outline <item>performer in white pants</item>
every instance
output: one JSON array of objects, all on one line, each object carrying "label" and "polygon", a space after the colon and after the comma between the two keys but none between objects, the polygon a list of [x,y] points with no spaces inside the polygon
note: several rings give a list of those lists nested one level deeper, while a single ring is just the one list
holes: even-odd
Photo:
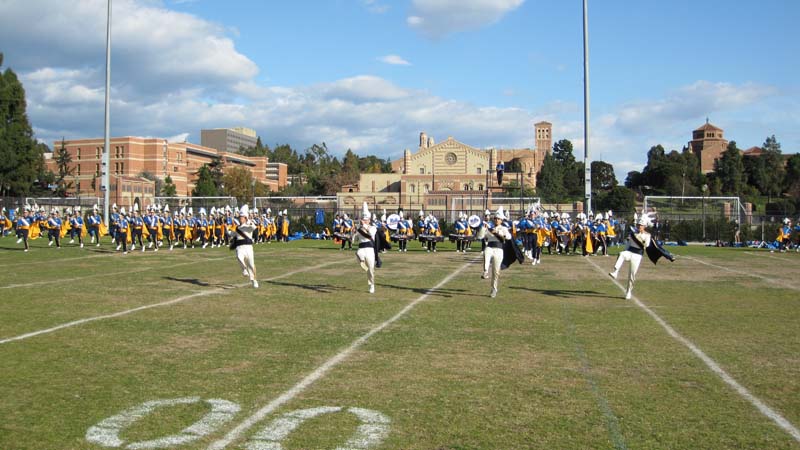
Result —
[{"label": "performer in white pants", "polygon": [[375,276],[376,244],[377,227],[371,223],[371,214],[368,209],[367,203],[364,201],[361,221],[355,228],[352,236],[352,241],[358,244],[358,248],[356,256],[361,266],[367,273],[370,294],[374,293],[375,289],[374,274]]},{"label": "performer in white pants", "polygon": [[249,207],[245,204],[239,209],[238,218],[236,225],[236,230],[229,231],[230,238],[235,240],[234,244],[237,258],[243,270],[243,276],[249,277],[253,287],[258,289],[259,285],[256,276],[256,272],[253,248],[253,233],[256,228],[254,224],[249,218]]},{"label": "performer in white pants", "polygon": [[630,265],[627,288],[625,298],[631,300],[633,287],[638,269],[644,254],[651,241],[651,234],[646,231],[646,227],[651,226],[652,220],[647,213],[643,213],[637,224],[636,232],[630,231],[628,238],[626,250],[622,251],[618,257],[614,267],[614,271],[609,273],[612,278],[616,279],[621,268],[624,262],[628,261]]},{"label": "performer in white pants", "polygon": [[486,239],[486,248],[484,252],[484,270],[482,278],[486,279],[490,277],[490,265],[491,267],[491,287],[490,297],[495,298],[498,291],[499,275],[504,255],[503,245],[505,241],[512,238],[511,234],[508,228],[503,225],[503,221],[507,219],[501,206],[493,217],[493,226],[484,225],[478,233],[477,239]]}]

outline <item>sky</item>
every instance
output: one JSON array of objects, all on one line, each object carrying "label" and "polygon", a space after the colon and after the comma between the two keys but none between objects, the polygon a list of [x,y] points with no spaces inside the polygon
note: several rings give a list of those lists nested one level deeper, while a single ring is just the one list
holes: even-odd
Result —
[{"label": "sky", "polygon": [[[476,148],[534,148],[534,122],[551,121],[554,140],[570,139],[578,159],[583,159],[583,0],[112,0],[111,136],[157,137],[200,143],[200,129],[244,126],[255,129],[265,145],[289,144],[300,152],[323,141],[333,155],[341,157],[349,148],[359,155],[398,159],[405,149],[416,150],[422,130],[439,142],[451,137]],[[716,0],[589,1],[590,159],[611,163],[621,184],[629,170],[643,170],[648,149],[657,144],[680,151],[691,138],[691,132],[709,120],[743,149],[762,145],[768,136],[775,135],[786,154],[800,152],[800,32],[795,21],[800,17],[800,3],[795,0],[730,1]],[[53,146],[54,140],[103,137],[104,127],[105,57],[107,0],[0,0],[0,50],[4,55],[3,69],[14,69],[26,89],[29,115],[37,139]]]}]

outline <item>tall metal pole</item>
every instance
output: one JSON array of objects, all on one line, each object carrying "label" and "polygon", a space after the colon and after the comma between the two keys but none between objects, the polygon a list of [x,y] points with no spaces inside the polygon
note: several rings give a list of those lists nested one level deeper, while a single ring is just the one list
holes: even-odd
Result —
[{"label": "tall metal pole", "polygon": [[584,141],[585,189],[585,213],[589,214],[592,209],[591,176],[591,164],[589,147],[589,107],[590,103],[589,88],[589,67],[588,24],[588,0],[583,0],[583,28],[584,70]]},{"label": "tall metal pole", "polygon": [[103,218],[105,225],[108,226],[109,220],[110,184],[110,176],[109,172],[110,160],[110,93],[111,59],[111,24],[112,0],[108,0],[107,23],[106,71],[105,98],[105,116],[104,139],[104,149],[102,157],[102,187],[104,197]]}]

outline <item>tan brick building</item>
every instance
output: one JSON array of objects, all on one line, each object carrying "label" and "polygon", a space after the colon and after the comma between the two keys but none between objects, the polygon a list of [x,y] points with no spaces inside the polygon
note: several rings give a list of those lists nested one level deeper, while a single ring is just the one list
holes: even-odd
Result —
[{"label": "tan brick building", "polygon": [[[123,206],[131,206],[136,198],[140,204],[150,204],[159,194],[155,192],[155,183],[140,177],[143,172],[147,172],[162,180],[170,176],[179,196],[190,196],[195,186],[196,173],[202,165],[210,163],[216,156],[221,158],[225,168],[242,167],[249,170],[256,181],[266,185],[275,192],[287,185],[286,164],[268,164],[267,157],[248,157],[190,143],[172,143],[160,138],[118,137],[110,139],[110,192],[111,202]],[[70,166],[73,174],[73,190],[72,195],[103,197],[101,190],[102,155],[104,144],[104,138],[63,141],[72,159]],[[53,145],[54,153],[45,154],[46,169],[56,173],[58,169],[53,155],[61,148],[62,142],[57,140]]]},{"label": "tan brick building", "polygon": [[[506,175],[503,181],[504,185],[515,182],[525,187],[535,187],[537,174],[541,167],[545,156],[552,149],[552,124],[548,122],[535,123],[536,149],[525,148],[515,149],[479,149],[460,142],[451,137],[438,144],[424,132],[420,133],[420,142],[416,152],[406,149],[402,158],[392,162],[393,174],[361,174],[358,186],[349,186],[337,195],[340,208],[353,208],[365,201],[374,206],[395,210],[399,207],[409,210],[449,210],[453,202],[465,197],[486,198],[490,192],[501,193],[503,187],[496,185],[495,168],[499,161],[503,161],[506,167]],[[511,171],[516,166],[520,171]]]},{"label": "tan brick building", "polygon": [[706,174],[713,171],[715,162],[727,148],[728,142],[723,135],[723,130],[707,122],[702,126],[692,132],[692,140],[688,144],[688,148],[699,158],[702,173]]}]

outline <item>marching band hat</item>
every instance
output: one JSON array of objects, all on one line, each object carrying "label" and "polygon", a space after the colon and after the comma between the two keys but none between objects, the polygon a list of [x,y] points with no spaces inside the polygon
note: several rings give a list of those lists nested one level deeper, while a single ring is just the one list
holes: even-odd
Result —
[{"label": "marching band hat", "polygon": [[249,215],[249,208],[247,204],[243,204],[239,209],[239,216],[242,217],[248,217]]},{"label": "marching band hat", "polygon": [[368,206],[366,202],[363,202],[362,211],[362,221],[365,220],[369,220],[372,216],[372,215],[369,210]]},{"label": "marching band hat", "polygon": [[168,213],[169,212],[169,208],[168,204],[165,204],[163,210]]},{"label": "marching band hat", "polygon": [[114,203],[113,205],[112,203],[112,208],[113,210],[117,210],[118,208],[116,203]]},{"label": "marching band hat", "polygon": [[652,218],[649,213],[643,213],[639,218],[637,222],[638,225],[642,225],[646,227],[648,227],[652,225]]},{"label": "marching band hat", "polygon": [[494,216],[495,220],[496,219],[504,220],[507,219],[506,214],[505,216],[504,210],[502,206],[500,206]]},{"label": "marching band hat", "polygon": [[122,207],[120,211],[120,214],[124,216],[128,215],[127,214],[127,213],[124,207]]}]

